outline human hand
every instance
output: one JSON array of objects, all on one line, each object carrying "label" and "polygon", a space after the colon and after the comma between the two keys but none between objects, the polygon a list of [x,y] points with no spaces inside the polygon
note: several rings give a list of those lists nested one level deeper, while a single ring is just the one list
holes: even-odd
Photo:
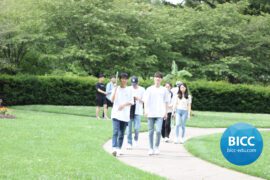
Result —
[{"label": "human hand", "polygon": [[118,109],[120,111],[124,109],[125,105],[120,105]]},{"label": "human hand", "polygon": [[163,118],[165,121],[167,118],[167,113],[166,113]]}]

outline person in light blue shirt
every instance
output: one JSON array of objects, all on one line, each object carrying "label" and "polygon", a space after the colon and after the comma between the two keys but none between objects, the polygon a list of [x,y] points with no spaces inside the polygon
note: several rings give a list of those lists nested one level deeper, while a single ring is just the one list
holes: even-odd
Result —
[{"label": "person in light blue shirt", "polygon": [[109,84],[108,82],[106,86],[106,90],[107,96],[106,94],[107,102],[107,107],[112,107],[113,104],[112,104],[111,100],[110,100],[113,88],[115,88],[116,84],[116,79],[114,75],[112,76],[111,77]]}]

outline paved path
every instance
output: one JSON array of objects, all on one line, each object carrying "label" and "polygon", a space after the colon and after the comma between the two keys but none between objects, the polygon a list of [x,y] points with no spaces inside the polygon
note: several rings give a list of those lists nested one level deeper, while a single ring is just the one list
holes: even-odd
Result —
[{"label": "paved path", "polygon": [[[161,142],[160,147],[160,154],[151,156],[148,155],[148,133],[141,133],[139,138],[139,142],[138,147],[131,150],[126,150],[126,145],[124,142],[123,149],[123,155],[116,157],[121,161],[127,164],[135,167],[164,177],[168,179],[175,180],[213,180],[222,179],[239,180],[243,179],[247,180],[260,179],[255,177],[231,170],[217,166],[208,162],[195,157],[188,152],[187,151],[182,144],[178,144]],[[198,136],[206,135],[216,133],[224,132],[225,129],[221,128],[193,128],[187,127],[187,139]],[[104,144],[104,149],[109,152],[111,152],[111,140]],[[125,141],[126,143],[126,136]]]}]

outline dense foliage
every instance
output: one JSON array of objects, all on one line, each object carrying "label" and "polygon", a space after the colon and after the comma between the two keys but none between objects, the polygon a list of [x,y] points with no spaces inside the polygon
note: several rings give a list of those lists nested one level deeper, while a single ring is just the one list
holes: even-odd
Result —
[{"label": "dense foliage", "polygon": [[[2,75],[0,78],[0,98],[3,98],[5,105],[43,104],[66,105],[95,105],[95,84],[98,79],[91,77],[70,77],[48,76],[14,76]],[[270,87],[243,85],[234,85],[224,82],[217,82],[196,81],[192,82],[189,82],[188,85],[193,97],[193,102],[192,106],[194,110],[215,111],[240,112],[270,113],[270,107],[268,102],[270,101]],[[140,79],[140,84],[145,87],[150,86],[153,82],[149,80],[144,81]]]},{"label": "dense foliage", "polygon": [[[270,24],[269,5],[268,1],[227,1],[213,0],[214,7],[205,2],[196,4],[195,0],[186,2],[186,5],[178,6],[171,6],[160,4],[152,4],[147,0],[57,0],[42,0],[38,1],[32,0],[1,0],[0,5],[0,73],[15,74],[28,74],[39,75],[52,74],[56,75],[73,74],[82,76],[95,75],[100,72],[110,75],[118,71],[124,71],[144,77],[148,77],[158,70],[166,73],[170,72],[171,63],[175,61],[180,70],[184,70],[192,74],[192,79],[223,80],[233,83],[261,83],[268,84],[270,80]],[[260,8],[255,8],[256,12],[251,13],[258,4]]]}]

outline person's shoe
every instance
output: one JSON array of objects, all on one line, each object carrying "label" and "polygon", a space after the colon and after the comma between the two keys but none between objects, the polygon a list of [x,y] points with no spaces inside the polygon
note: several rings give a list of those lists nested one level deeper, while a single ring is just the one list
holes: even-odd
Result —
[{"label": "person's shoe", "polygon": [[169,138],[167,137],[165,137],[165,142],[168,143],[169,142]]},{"label": "person's shoe", "polygon": [[156,155],[159,155],[160,153],[159,149],[158,148],[157,146],[154,151],[155,156]]},{"label": "person's shoe", "polygon": [[179,139],[177,138],[174,139],[174,144],[178,144],[179,143]]},{"label": "person's shoe", "polygon": [[127,146],[127,150],[131,150],[132,149],[132,145],[128,143]]},{"label": "person's shoe", "polygon": [[134,141],[133,143],[133,147],[137,147],[138,145],[138,141]]},{"label": "person's shoe", "polygon": [[180,143],[183,144],[184,144],[186,140],[184,139],[186,138],[181,138],[181,139]]},{"label": "person's shoe", "polygon": [[117,149],[115,148],[113,148],[112,153],[113,156],[116,156],[117,154]]},{"label": "person's shoe", "polygon": [[148,151],[148,154],[149,156],[154,155],[154,151],[155,150],[151,149]]},{"label": "person's shoe", "polygon": [[119,155],[123,155],[123,154],[121,149],[117,149],[117,153],[118,157]]}]

